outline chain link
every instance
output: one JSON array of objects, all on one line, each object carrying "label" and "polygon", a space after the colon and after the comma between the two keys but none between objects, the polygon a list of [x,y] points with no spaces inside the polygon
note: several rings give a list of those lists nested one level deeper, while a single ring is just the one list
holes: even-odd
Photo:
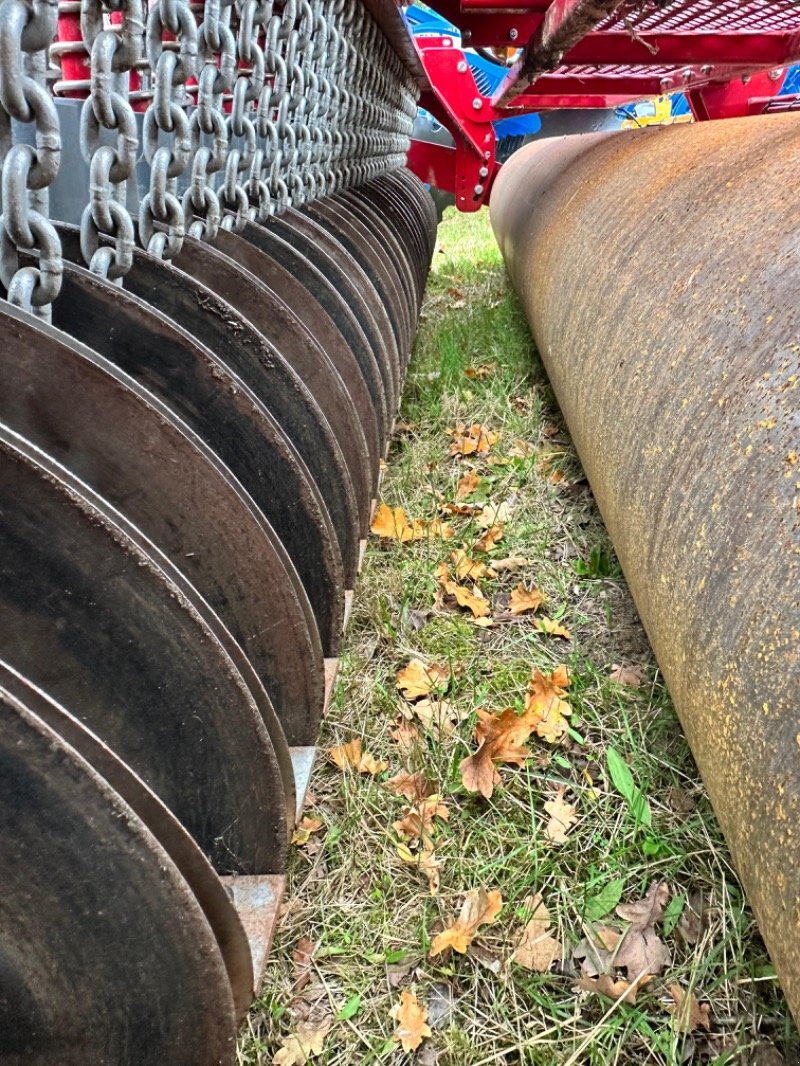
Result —
[{"label": "chain link", "polygon": [[[49,321],[51,303],[60,290],[63,269],[60,240],[48,217],[49,200],[48,189],[58,174],[61,149],[59,123],[54,103],[46,88],[46,51],[55,34],[57,12],[55,3],[47,0],[0,0],[0,162],[2,169],[0,184],[3,212],[0,216],[0,278],[7,291],[9,301]],[[11,120],[33,126],[34,145],[13,142]],[[21,266],[20,254],[33,260],[33,264]]]}]

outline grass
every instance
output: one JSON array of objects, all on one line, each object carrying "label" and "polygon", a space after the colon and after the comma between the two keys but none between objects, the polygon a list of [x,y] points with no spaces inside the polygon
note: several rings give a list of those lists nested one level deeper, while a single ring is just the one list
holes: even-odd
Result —
[{"label": "grass", "polygon": [[[800,1061],[800,1044],[611,547],[501,264],[486,215],[458,216],[449,210],[442,225],[399,422],[382,487],[382,500],[428,522],[440,515],[465,470],[473,466],[482,479],[474,500],[512,503],[511,517],[489,559],[521,555],[530,562],[482,585],[500,616],[511,588],[522,580],[543,590],[545,612],[572,631],[571,642],[541,635],[529,617],[477,628],[465,612],[436,601],[435,567],[457,546],[472,546],[479,532],[470,517],[452,517],[455,538],[408,542],[370,540],[332,705],[320,739],[321,752],[356,737],[389,768],[375,777],[338,769],[321,753],[312,780],[308,814],[324,823],[308,844],[293,847],[287,897],[265,986],[239,1047],[240,1064],[268,1063],[297,1023],[338,1015],[314,1063],[341,1064],[418,1061],[423,1066],[626,1064],[734,1063],[767,1066]],[[672,895],[663,936],[673,961],[630,1005],[577,990],[573,950],[583,936],[587,918],[603,910],[599,897],[639,900],[653,880],[667,881]],[[555,747],[533,737],[525,765],[501,767],[502,784],[488,801],[464,791],[458,765],[472,750],[476,708],[521,708],[532,667],[551,672],[562,661],[570,668],[571,732]],[[387,789],[384,781],[402,769],[424,771],[436,784],[450,811],[435,835],[442,884],[432,896],[423,872],[399,859],[393,826],[405,802]],[[449,697],[461,722],[451,735],[422,730],[408,751],[392,736],[398,712],[397,672],[412,657],[451,664]],[[475,952],[429,958],[430,939],[457,915],[465,892],[478,887],[500,890],[505,904],[498,922],[481,930]],[[565,958],[543,974],[507,964],[525,922],[524,900],[541,892]],[[432,1012],[433,1033],[414,1058],[399,1050],[390,1013],[402,990],[411,987]],[[478,421],[501,434],[491,452],[501,463],[450,458],[447,428]],[[668,1006],[667,984],[677,984],[710,1006],[711,1032],[680,1033]],[[563,845],[546,840],[544,804],[560,787],[579,816]],[[628,804],[608,772],[608,750],[614,747],[651,810],[650,825],[643,824],[641,800]],[[701,897],[704,923],[694,944],[679,934],[685,901]],[[317,945],[306,985],[291,952],[305,936]],[[609,676],[615,664],[639,668],[640,687],[619,684]],[[496,363],[485,378],[470,378],[464,371]]]}]

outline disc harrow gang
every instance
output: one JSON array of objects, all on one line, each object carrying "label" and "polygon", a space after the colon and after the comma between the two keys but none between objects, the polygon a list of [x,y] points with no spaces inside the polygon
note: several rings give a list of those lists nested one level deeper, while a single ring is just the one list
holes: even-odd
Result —
[{"label": "disc harrow gang", "polygon": [[[0,585],[0,1065],[5,1066],[210,1066],[234,1062],[237,1030],[262,978],[282,890],[288,844],[307,783],[414,333],[435,236],[435,208],[423,185],[403,167],[418,93],[412,77],[361,0],[235,0],[233,4],[86,0],[55,6],[0,0],[0,118],[13,135],[0,144],[3,210],[0,236]],[[46,90],[46,51],[57,30],[60,71],[55,102]]]}]

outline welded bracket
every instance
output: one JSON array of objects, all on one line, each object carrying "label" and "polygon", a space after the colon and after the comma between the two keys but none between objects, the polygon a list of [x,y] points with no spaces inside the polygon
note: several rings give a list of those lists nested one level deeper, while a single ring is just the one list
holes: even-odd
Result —
[{"label": "welded bracket", "polygon": [[429,80],[431,88],[421,94],[419,104],[433,115],[453,136],[454,147],[413,140],[409,156],[409,166],[423,180],[455,195],[458,208],[465,212],[476,211],[488,201],[491,186],[499,165],[495,158],[495,134],[491,122],[496,116],[489,100],[480,93],[463,50],[454,45],[451,37],[425,37],[416,40],[420,58]]}]

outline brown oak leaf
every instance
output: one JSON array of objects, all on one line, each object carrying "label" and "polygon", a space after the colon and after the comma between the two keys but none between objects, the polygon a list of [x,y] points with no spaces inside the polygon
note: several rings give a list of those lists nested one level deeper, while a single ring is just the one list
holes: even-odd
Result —
[{"label": "brown oak leaf", "polygon": [[375,775],[387,769],[388,763],[378,761],[370,754],[362,751],[362,743],[359,738],[355,738],[344,744],[332,748],[329,753],[332,760],[341,770],[353,769],[362,774]]},{"label": "brown oak leaf", "polygon": [[446,822],[449,817],[449,812],[445,803],[441,802],[440,797],[435,794],[411,806],[405,807],[402,813],[402,817],[393,823],[393,827],[400,837],[411,843],[420,841],[425,848],[431,848],[434,829],[434,819],[438,818]]},{"label": "brown oak leaf", "polygon": [[664,910],[670,894],[666,882],[653,881],[645,897],[633,903],[617,905],[616,913],[631,924],[625,933],[616,955],[615,966],[626,969],[629,980],[635,980],[642,974],[658,975],[670,961],[669,950],[656,933],[654,925],[662,920]]},{"label": "brown oak leaf", "polygon": [[549,913],[543,902],[540,893],[527,899],[525,905],[531,916],[525,927],[521,938],[511,958],[511,962],[533,971],[547,972],[554,961],[562,957],[563,951],[561,943],[552,935]]},{"label": "brown oak leaf", "polygon": [[603,974],[597,978],[593,978],[583,975],[579,978],[578,987],[588,992],[599,994],[613,1000],[623,999],[630,1004],[635,1004],[637,991],[652,980],[652,976],[644,975],[637,981],[630,983],[622,978],[615,978],[608,974]]},{"label": "brown oak leaf", "polygon": [[293,833],[291,843],[297,845],[305,845],[310,839],[311,835],[321,829],[324,824],[323,820],[321,819],[304,816]]},{"label": "brown oak leaf", "polygon": [[509,609],[513,615],[519,615],[529,611],[536,611],[541,605],[543,601],[543,596],[540,590],[535,588],[528,589],[522,582],[512,590],[510,598]]},{"label": "brown oak leaf", "polygon": [[480,479],[478,475],[471,470],[462,476],[458,482],[455,497],[457,501],[464,499],[476,491],[479,485]]},{"label": "brown oak leaf", "polygon": [[476,752],[459,763],[463,785],[468,791],[478,792],[489,800],[495,786],[500,783],[500,777],[495,767],[497,763],[522,765],[530,754],[526,744],[539,718],[526,713],[518,716],[513,708],[508,708],[496,715],[478,708],[475,736],[480,743]]},{"label": "brown oak leaf", "polygon": [[543,634],[551,636],[559,637],[567,641],[571,641],[571,635],[570,631],[557,622],[546,616],[536,620],[535,625]]},{"label": "brown oak leaf", "polygon": [[396,685],[408,700],[412,700],[429,695],[434,690],[444,690],[448,685],[450,678],[450,670],[448,666],[435,663],[426,664],[418,659],[413,659],[396,674]]},{"label": "brown oak leaf", "polygon": [[450,456],[483,455],[488,454],[490,449],[499,439],[499,434],[478,423],[474,423],[469,426],[460,422],[455,428],[447,431],[452,438],[450,449]]},{"label": "brown oak leaf", "polygon": [[426,799],[435,792],[435,785],[421,772],[410,773],[402,771],[394,777],[385,782],[386,787],[395,794],[403,796],[411,803]]},{"label": "brown oak leaf", "polygon": [[577,820],[576,808],[564,801],[565,788],[561,787],[556,795],[550,800],[544,804],[544,810],[549,816],[549,820],[545,828],[545,833],[549,841],[558,844],[563,843],[567,840],[567,835],[572,826]]},{"label": "brown oak leaf", "polygon": [[710,1007],[708,1003],[700,1003],[692,992],[686,993],[677,983],[669,985],[667,991],[674,1002],[667,1007],[675,1018],[675,1027],[678,1032],[690,1033],[699,1028],[711,1030]]},{"label": "brown oak leaf", "polygon": [[474,546],[475,550],[487,552],[504,537],[504,525],[496,524],[489,527],[480,538],[476,541]]},{"label": "brown oak leaf", "polygon": [[325,1039],[333,1023],[333,1018],[328,1018],[321,1022],[300,1022],[295,1033],[283,1039],[282,1046],[273,1058],[273,1066],[304,1066],[313,1058],[318,1056],[322,1053]]},{"label": "brown oak leaf", "polygon": [[392,1008],[390,1015],[398,1024],[392,1038],[400,1044],[404,1052],[410,1053],[419,1048],[423,1041],[432,1035],[431,1029],[427,1023],[429,1009],[419,1002],[413,990],[404,989],[401,993],[399,1002]]},{"label": "brown oak leaf", "polygon": [[459,917],[453,924],[434,937],[429,954],[431,958],[450,948],[461,954],[466,954],[468,948],[481,926],[494,923],[503,907],[502,896],[498,890],[487,891],[481,888],[467,892]]}]

